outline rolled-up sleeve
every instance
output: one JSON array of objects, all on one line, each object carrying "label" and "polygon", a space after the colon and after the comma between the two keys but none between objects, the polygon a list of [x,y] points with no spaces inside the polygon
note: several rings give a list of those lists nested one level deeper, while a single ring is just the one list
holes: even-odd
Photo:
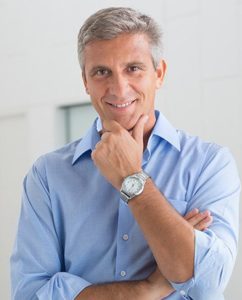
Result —
[{"label": "rolled-up sleeve", "polygon": [[43,300],[50,299],[59,299],[72,300],[86,287],[91,284],[81,277],[65,272],[62,247],[57,234],[51,207],[51,203],[49,195],[48,186],[42,172],[37,169],[41,165],[38,160],[24,180],[24,187],[21,211],[17,235],[11,259],[11,268],[12,300],[28,299],[26,300],[37,299]]},{"label": "rolled-up sleeve", "polygon": [[236,259],[238,238],[239,214],[240,181],[234,159],[227,148],[222,148],[217,152],[206,159],[197,180],[192,197],[188,204],[188,211],[196,207],[202,211],[208,209],[211,213],[213,217],[213,223],[206,231],[195,231],[194,277],[183,283],[172,283],[173,287],[183,295],[184,299],[207,300],[213,299],[220,300],[224,299],[223,293],[232,273],[233,267]]}]

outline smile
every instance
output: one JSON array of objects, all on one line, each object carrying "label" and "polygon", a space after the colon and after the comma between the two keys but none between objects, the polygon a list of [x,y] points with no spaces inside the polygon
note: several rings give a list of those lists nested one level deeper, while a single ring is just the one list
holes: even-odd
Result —
[{"label": "smile", "polygon": [[125,103],[121,104],[107,103],[117,108],[123,108],[128,106],[132,104],[135,100]]}]

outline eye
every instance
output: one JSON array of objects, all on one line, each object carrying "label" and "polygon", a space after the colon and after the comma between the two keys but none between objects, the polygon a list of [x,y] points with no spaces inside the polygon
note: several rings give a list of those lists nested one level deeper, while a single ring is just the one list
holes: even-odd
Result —
[{"label": "eye", "polygon": [[96,76],[99,76],[100,77],[109,75],[109,70],[105,69],[100,69],[96,70],[96,71],[94,75]]},{"label": "eye", "polygon": [[129,66],[128,69],[129,72],[136,72],[140,70],[141,69],[137,66],[136,65],[132,66]]}]

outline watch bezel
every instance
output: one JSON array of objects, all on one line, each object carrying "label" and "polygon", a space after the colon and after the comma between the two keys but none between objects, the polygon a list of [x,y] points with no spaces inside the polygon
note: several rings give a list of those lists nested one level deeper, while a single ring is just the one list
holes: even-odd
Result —
[{"label": "watch bezel", "polygon": [[[143,192],[146,181],[150,176],[143,171],[142,172],[136,173],[126,177],[123,181],[120,191],[121,195],[121,199],[125,201],[127,203],[133,198],[136,196],[140,195]],[[134,179],[137,181],[141,184],[141,188],[135,193],[129,193],[126,188],[127,181],[131,181],[129,180]]]}]

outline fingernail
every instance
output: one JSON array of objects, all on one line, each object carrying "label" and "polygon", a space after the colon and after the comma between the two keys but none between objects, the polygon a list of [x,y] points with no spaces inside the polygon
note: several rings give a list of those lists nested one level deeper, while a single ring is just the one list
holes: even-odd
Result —
[{"label": "fingernail", "polygon": [[211,214],[210,211],[207,210],[201,213],[206,216],[206,215],[209,216]]}]

